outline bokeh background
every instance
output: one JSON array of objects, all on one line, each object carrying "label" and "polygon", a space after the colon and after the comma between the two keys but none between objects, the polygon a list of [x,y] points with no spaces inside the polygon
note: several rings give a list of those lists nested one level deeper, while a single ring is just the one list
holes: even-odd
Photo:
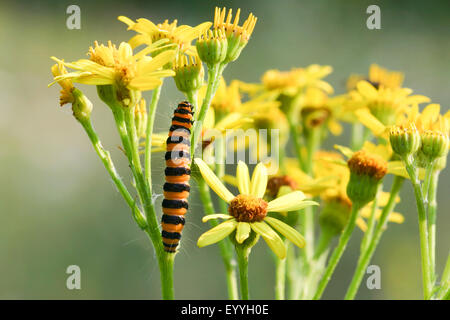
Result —
[{"label": "bokeh background", "polygon": [[[1,1],[0,8],[0,299],[159,299],[159,275],[153,250],[145,235],[133,222],[128,209],[113,185],[78,123],[74,120],[68,107],[60,108],[57,102],[59,87],[48,88],[52,55],[71,61],[83,57],[94,40],[119,42],[128,40],[132,35],[116,17],[123,14],[132,18],[146,17],[155,22],[177,18],[180,24],[196,25],[213,18],[214,5],[242,8],[243,15],[253,12],[259,19],[251,40],[238,61],[230,65],[225,72],[225,79],[237,78],[249,82],[258,80],[265,70],[272,68],[286,69],[315,63],[332,65],[335,71],[327,78],[339,94],[344,91],[346,78],[352,73],[366,74],[370,63],[405,72],[405,84],[417,93],[429,96],[446,111],[450,100],[449,82],[450,64],[450,22],[448,18],[449,1],[358,1],[354,0],[284,1],[94,1]],[[421,297],[421,281],[417,216],[411,187],[407,183],[402,192],[402,203],[396,208],[406,216],[404,225],[391,225],[383,237],[372,263],[380,266],[382,274],[382,290],[369,290],[363,285],[358,295],[359,299],[417,299]],[[226,288],[221,260],[217,246],[198,249],[195,240],[209,226],[201,223],[202,209],[194,192],[181,252],[177,255],[175,277],[176,299],[226,299]],[[274,298],[274,265],[263,241],[253,251],[250,263],[250,285],[252,298]],[[94,124],[126,179],[128,175],[124,158],[117,147],[119,143],[110,112],[96,97],[95,88],[84,87],[85,92],[94,103]],[[441,272],[449,247],[449,170],[441,174],[438,197],[439,207],[437,234],[437,268]],[[324,298],[341,299],[353,273],[361,234],[358,229],[325,294]],[[163,90],[156,125],[156,130],[165,130],[170,122],[169,113],[183,96],[175,90],[173,80],[168,80]],[[377,3],[381,8],[382,30],[366,29],[366,7]],[[66,289],[66,267],[73,264],[81,266],[81,290]],[[72,3],[81,7],[81,30],[68,30],[66,9]],[[155,156],[153,172],[158,188],[163,182],[163,161]],[[348,141],[349,131],[347,126],[344,135],[327,143],[327,147]]]}]

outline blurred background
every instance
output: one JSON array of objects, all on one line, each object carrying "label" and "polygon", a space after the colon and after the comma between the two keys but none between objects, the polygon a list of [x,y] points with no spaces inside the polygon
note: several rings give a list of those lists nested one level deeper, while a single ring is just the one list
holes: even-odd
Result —
[{"label": "blurred background", "polygon": [[[259,19],[248,45],[238,60],[227,67],[224,75],[227,80],[236,78],[249,82],[258,81],[265,70],[272,68],[285,70],[314,63],[332,65],[335,71],[326,79],[335,87],[336,93],[344,93],[346,79],[352,73],[367,74],[370,63],[405,72],[405,86],[430,97],[446,111],[450,100],[449,80],[450,66],[450,26],[448,1],[363,1],[359,0],[279,1],[112,1],[1,1],[0,6],[0,189],[0,299],[160,299],[159,273],[151,244],[132,220],[129,210],[112,183],[79,124],[73,118],[69,107],[58,107],[58,86],[48,88],[52,55],[70,61],[83,58],[93,41],[126,41],[135,33],[126,31],[126,27],[116,16],[125,15],[133,19],[145,17],[157,23],[167,19],[178,19],[179,24],[195,25],[212,20],[215,5],[242,9],[241,18],[252,11]],[[381,268],[381,290],[368,290],[363,283],[358,299],[419,299],[421,295],[421,279],[417,217],[412,188],[406,183],[397,210],[405,215],[405,224],[389,226],[372,261]],[[177,299],[223,299],[227,297],[223,267],[217,245],[199,249],[195,244],[198,237],[209,225],[201,223],[202,209],[194,191],[187,225],[184,230],[181,251],[177,256],[175,268],[175,289]],[[253,299],[274,299],[274,265],[266,246],[261,240],[253,251],[250,262],[250,292]],[[110,150],[123,177],[128,180],[128,173],[110,112],[97,98],[94,87],[84,86],[83,91],[94,103],[93,121],[105,147]],[[440,274],[449,249],[449,169],[441,174],[438,197],[439,207],[437,231],[437,267]],[[341,299],[352,277],[362,233],[357,230],[324,295],[328,299]],[[164,86],[156,122],[156,131],[167,130],[172,110],[182,97],[170,78]],[[71,3],[81,7],[81,30],[68,30],[66,9]],[[381,30],[368,30],[366,9],[372,3],[381,7]],[[66,269],[70,264],[81,267],[81,290],[68,290]],[[163,185],[163,160],[155,156],[153,167],[157,191]],[[350,129],[346,125],[344,135],[328,142],[327,147],[348,141]]]}]

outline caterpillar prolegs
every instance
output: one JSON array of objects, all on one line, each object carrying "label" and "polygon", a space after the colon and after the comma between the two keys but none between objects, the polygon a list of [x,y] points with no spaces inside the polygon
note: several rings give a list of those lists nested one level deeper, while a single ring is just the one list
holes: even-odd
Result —
[{"label": "caterpillar prolegs", "polygon": [[193,122],[193,107],[189,102],[185,101],[180,103],[174,112],[168,138],[166,142],[166,151],[165,158],[166,162],[165,177],[166,181],[163,188],[164,194],[164,199],[162,203],[162,210],[163,212],[161,224],[162,228],[162,238],[165,251],[170,252],[175,252],[181,237],[181,233],[185,223],[184,216],[188,209],[188,203],[187,199],[189,195],[190,189],[189,181],[191,172],[190,167],[191,162],[190,155],[190,139],[191,129]]}]

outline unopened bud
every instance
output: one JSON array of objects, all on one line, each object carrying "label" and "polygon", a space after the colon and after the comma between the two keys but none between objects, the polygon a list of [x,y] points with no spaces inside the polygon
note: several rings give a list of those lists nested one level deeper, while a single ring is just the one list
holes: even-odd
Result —
[{"label": "unopened bud", "polygon": [[421,139],[420,135],[413,122],[406,126],[393,126],[390,130],[390,136],[389,134],[390,141],[393,151],[402,157],[408,156],[416,153],[420,147]]}]

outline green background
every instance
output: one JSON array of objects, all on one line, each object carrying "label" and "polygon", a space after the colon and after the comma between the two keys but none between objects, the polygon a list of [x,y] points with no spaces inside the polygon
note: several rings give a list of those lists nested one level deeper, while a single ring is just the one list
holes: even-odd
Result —
[{"label": "green background", "polygon": [[[242,17],[252,11],[259,19],[251,40],[239,59],[225,70],[225,79],[237,78],[249,82],[258,80],[265,70],[272,68],[286,69],[315,63],[332,65],[335,71],[327,78],[339,94],[344,91],[346,78],[352,73],[366,74],[370,63],[405,72],[405,85],[417,93],[429,96],[446,111],[449,100],[450,32],[448,15],[450,3],[442,1],[233,1],[76,1],[3,1],[0,5],[0,253],[0,299],[159,299],[159,275],[154,252],[144,233],[133,222],[128,209],[113,185],[78,123],[74,120],[68,107],[60,108],[57,101],[59,88],[46,86],[51,80],[51,55],[70,61],[85,57],[88,48],[94,40],[119,42],[128,40],[133,34],[117,18],[118,14],[135,18],[146,17],[155,22],[177,18],[180,24],[195,25],[213,19],[214,5],[242,8]],[[397,208],[406,218],[404,225],[391,225],[383,237],[372,263],[381,267],[381,290],[368,290],[364,283],[357,298],[374,299],[416,299],[421,297],[421,281],[417,216],[411,187],[407,183],[402,192],[402,202]],[[209,227],[201,222],[202,208],[194,191],[180,252],[177,256],[175,268],[176,299],[223,299],[227,297],[222,262],[216,245],[201,249],[195,246],[197,237]],[[270,299],[274,297],[274,265],[262,240],[252,252],[250,263],[250,293],[252,298]],[[117,147],[119,142],[109,110],[99,102],[93,87],[84,86],[83,90],[94,103],[93,120],[104,145],[110,150],[123,176],[128,180],[128,172],[124,158]],[[449,170],[441,174],[438,197],[439,205],[437,232],[437,268],[441,272],[449,247]],[[323,297],[334,299],[342,298],[352,275],[362,233],[357,230]],[[170,122],[169,115],[181,97],[170,78],[163,90],[156,122],[157,131],[167,130]],[[72,3],[81,6],[81,30],[67,30],[65,9]],[[382,30],[366,29],[366,7],[371,4],[380,4]],[[66,268],[73,264],[81,266],[81,290],[66,289]],[[155,190],[159,193],[163,182],[163,159],[154,157]],[[328,141],[327,146],[348,141],[349,129],[346,125],[344,136]]]}]

